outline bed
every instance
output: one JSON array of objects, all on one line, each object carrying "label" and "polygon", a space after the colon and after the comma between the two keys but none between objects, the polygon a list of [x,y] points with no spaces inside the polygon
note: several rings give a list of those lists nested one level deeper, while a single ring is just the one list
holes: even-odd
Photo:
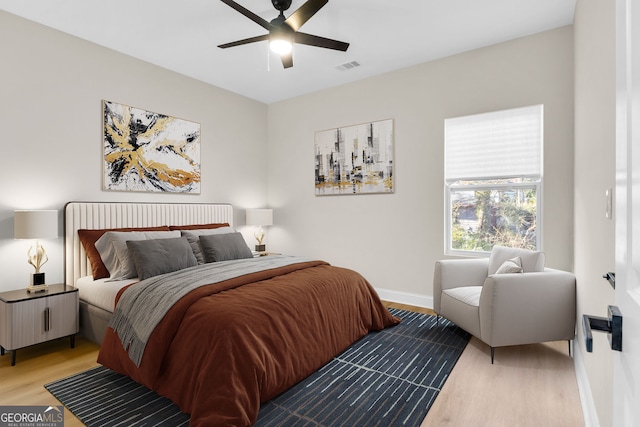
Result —
[{"label": "bed", "polygon": [[80,297],[80,334],[93,342],[100,344],[102,340],[113,311],[113,300],[118,290],[125,284],[134,282],[129,280],[124,283],[107,282],[108,278],[99,279],[111,286],[92,286],[93,282],[91,261],[82,244],[78,231],[84,229],[109,229],[154,227],[172,224],[185,226],[194,224],[227,223],[233,226],[233,210],[231,204],[199,204],[78,202],[74,201],[66,204],[64,209],[65,275],[66,283],[78,286]]},{"label": "bed", "polygon": [[[255,422],[261,404],[283,392],[318,369],[371,330],[379,330],[399,323],[382,304],[372,286],[358,273],[317,260],[286,256],[253,257],[233,229],[233,210],[230,205],[208,204],[74,203],[65,208],[65,242],[67,278],[79,287],[81,303],[81,333],[101,344],[98,362],[127,376],[175,402],[183,412],[190,414],[192,426],[249,426]],[[111,281],[108,277],[94,280],[92,263],[79,236],[105,229],[114,249],[124,240],[139,277]],[[145,231],[150,237],[135,241],[128,240],[135,231],[120,229],[162,227],[179,227],[180,237],[157,239],[154,231]],[[185,237],[200,232],[198,243],[201,253],[187,243]],[[201,231],[204,226],[221,227],[218,231]],[[106,295],[96,298],[97,288],[105,288]],[[197,261],[194,265],[189,252],[192,248]],[[112,308],[108,298],[115,299]]]}]

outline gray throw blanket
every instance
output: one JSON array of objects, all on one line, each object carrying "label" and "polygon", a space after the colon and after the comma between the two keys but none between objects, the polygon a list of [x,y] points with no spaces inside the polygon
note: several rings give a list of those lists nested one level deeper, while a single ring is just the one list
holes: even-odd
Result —
[{"label": "gray throw blanket", "polygon": [[168,311],[179,299],[191,291],[202,286],[235,278],[243,275],[286,266],[311,260],[307,258],[277,255],[254,258],[218,262],[201,265],[149,278],[139,282],[125,290],[121,296],[109,325],[116,332],[129,356],[136,366],[140,366],[147,342],[152,332]]}]

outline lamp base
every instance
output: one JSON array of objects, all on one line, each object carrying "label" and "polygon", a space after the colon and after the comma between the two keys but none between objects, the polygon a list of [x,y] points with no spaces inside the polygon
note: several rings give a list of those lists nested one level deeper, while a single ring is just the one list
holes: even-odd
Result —
[{"label": "lamp base", "polygon": [[265,252],[266,250],[266,245],[262,244],[260,245],[255,245],[255,251],[258,252]]},{"label": "lamp base", "polygon": [[31,285],[27,287],[27,292],[30,293],[44,292],[45,291],[48,289],[48,285],[44,284],[40,284],[42,285]]},{"label": "lamp base", "polygon": [[31,284],[27,288],[28,293],[33,293],[46,291],[48,287],[45,283],[45,273],[34,273],[31,277]]},{"label": "lamp base", "polygon": [[33,286],[44,285],[45,283],[45,273],[34,273],[31,277],[31,285]]}]

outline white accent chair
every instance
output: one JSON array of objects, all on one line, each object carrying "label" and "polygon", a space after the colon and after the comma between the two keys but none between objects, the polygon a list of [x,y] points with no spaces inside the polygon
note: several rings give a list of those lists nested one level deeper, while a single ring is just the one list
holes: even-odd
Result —
[{"label": "white accent chair", "polygon": [[495,246],[489,258],[440,260],[436,262],[434,274],[434,310],[438,316],[444,317],[490,346],[492,364],[496,347],[564,340],[569,340],[569,353],[571,342],[575,337],[576,313],[576,279],[572,273],[544,267],[544,253],[519,249]]}]

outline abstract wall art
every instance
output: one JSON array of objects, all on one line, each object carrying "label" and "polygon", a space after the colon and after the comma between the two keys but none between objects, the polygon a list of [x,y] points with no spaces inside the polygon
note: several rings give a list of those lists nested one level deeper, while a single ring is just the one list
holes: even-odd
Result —
[{"label": "abstract wall art", "polygon": [[103,100],[104,190],[125,191],[186,193],[200,194],[201,173],[200,168],[200,147],[201,137],[200,124],[108,101]]},{"label": "abstract wall art", "polygon": [[393,119],[385,120],[315,132],[315,196],[357,194],[384,193],[393,193],[394,189],[393,144]]}]

